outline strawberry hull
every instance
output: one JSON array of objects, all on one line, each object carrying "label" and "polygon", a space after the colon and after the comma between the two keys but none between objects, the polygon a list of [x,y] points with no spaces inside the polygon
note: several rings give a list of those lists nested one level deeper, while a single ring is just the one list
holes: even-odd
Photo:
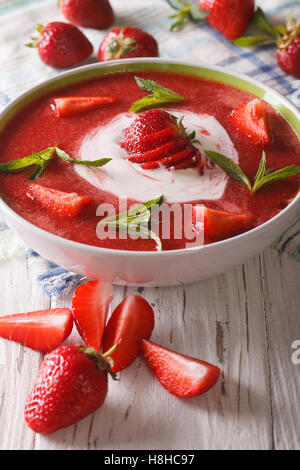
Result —
[{"label": "strawberry hull", "polygon": [[[146,94],[136,86],[133,73],[122,73],[83,82],[69,87],[43,97],[28,105],[14,117],[2,132],[0,158],[1,163],[56,145],[76,159],[83,138],[90,133],[101,124],[105,124],[119,114],[127,112],[133,102]],[[89,245],[125,250],[152,251],[157,250],[154,240],[111,239],[99,240],[96,234],[96,226],[100,219],[96,215],[96,208],[104,202],[112,204],[118,211],[119,203],[118,196],[95,187],[79,176],[70,164],[55,158],[38,180],[38,184],[60,191],[81,194],[91,199],[91,203],[74,219],[62,221],[50,214],[26,196],[28,190],[30,171],[12,175],[0,173],[1,195],[6,203],[26,220],[49,232],[74,241]],[[146,72],[139,75],[156,81],[184,96],[185,102],[176,106],[178,110],[182,109],[198,113],[206,113],[215,117],[228,133],[239,155],[239,164],[250,179],[254,179],[261,156],[261,147],[253,145],[251,139],[241,134],[228,118],[236,106],[253,99],[253,95],[225,84],[192,76],[174,73]],[[299,185],[299,177],[293,177],[265,188],[250,197],[248,188],[229,177],[222,198],[215,200],[193,200],[198,204],[204,203],[208,208],[244,215],[252,218],[254,228],[275,216],[291,202],[297,193]],[[268,166],[277,169],[290,164],[300,165],[300,146],[298,137],[285,119],[267,103],[265,103],[272,131],[272,142],[265,148]],[[92,110],[85,114],[59,119],[50,106],[51,98],[60,96],[115,96],[119,101],[104,108]],[[171,238],[163,241],[163,250],[169,250],[184,248],[186,244],[186,239]],[[97,158],[111,156],[97,154]],[[129,204],[137,201],[130,199]]]}]

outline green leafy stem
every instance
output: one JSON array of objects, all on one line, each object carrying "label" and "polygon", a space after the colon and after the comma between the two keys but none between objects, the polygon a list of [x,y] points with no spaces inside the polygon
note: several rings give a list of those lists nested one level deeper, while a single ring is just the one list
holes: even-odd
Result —
[{"label": "green leafy stem", "polygon": [[290,165],[275,171],[274,168],[270,168],[266,169],[266,156],[264,150],[263,152],[253,184],[248,177],[239,166],[231,159],[219,153],[206,150],[205,152],[208,157],[231,177],[241,183],[246,185],[253,194],[261,188],[278,181],[296,175],[300,173],[300,166],[294,165]]},{"label": "green leafy stem", "polygon": [[135,79],[138,86],[143,90],[150,94],[134,102],[129,110],[131,112],[137,113],[144,110],[155,107],[165,104],[169,103],[180,102],[184,100],[184,97],[177,93],[152,80],[148,79],[141,78],[136,76]]},{"label": "green leafy stem", "polygon": [[31,167],[34,167],[32,172],[30,176],[30,180],[34,180],[43,174],[46,169],[51,162],[54,156],[57,155],[61,159],[67,162],[76,164],[97,167],[101,167],[107,163],[112,159],[108,158],[103,158],[96,160],[92,161],[86,160],[81,160],[72,158],[64,151],[57,147],[50,147],[37,153],[34,152],[30,155],[15,160],[0,164],[0,172],[7,173],[16,173],[27,170]]},{"label": "green leafy stem", "polygon": [[152,210],[154,206],[160,206],[163,200],[163,196],[160,196],[152,200],[139,204],[128,211],[120,213],[116,215],[105,217],[99,223],[99,225],[119,231],[134,235],[138,233],[141,239],[152,239],[155,241],[159,251],[163,250],[161,240],[157,233],[151,229],[151,225],[160,223],[157,221],[152,219],[151,209]]},{"label": "green leafy stem", "polygon": [[[262,9],[258,7],[253,16],[251,22],[249,26],[263,32],[265,34],[259,34],[252,36],[247,36],[238,38],[232,42],[239,47],[250,47],[270,43],[274,43],[278,45],[284,40],[286,35],[289,30],[296,26],[296,23],[290,15],[287,22],[287,26],[282,25],[278,25],[274,26],[269,22]],[[297,28],[294,28],[295,34],[297,34]]]}]

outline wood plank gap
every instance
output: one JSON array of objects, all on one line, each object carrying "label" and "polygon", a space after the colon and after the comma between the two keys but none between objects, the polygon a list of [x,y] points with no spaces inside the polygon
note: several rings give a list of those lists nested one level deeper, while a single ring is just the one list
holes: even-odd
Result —
[{"label": "wood plank gap", "polygon": [[265,328],[266,348],[266,363],[268,376],[267,377],[267,381],[269,397],[271,426],[271,450],[275,450],[274,418],[273,403],[272,383],[271,376],[270,353],[270,338],[268,322],[267,311],[267,288],[264,271],[265,273],[263,258],[263,254],[260,254],[259,257],[260,279],[261,283],[263,303],[264,327]]}]

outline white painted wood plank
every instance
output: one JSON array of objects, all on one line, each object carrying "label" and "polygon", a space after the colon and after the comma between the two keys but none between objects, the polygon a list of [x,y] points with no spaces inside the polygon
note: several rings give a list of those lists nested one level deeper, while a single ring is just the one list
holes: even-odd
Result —
[{"label": "white painted wood plank", "polygon": [[252,260],[245,267],[241,267],[226,275],[189,286],[160,289],[129,289],[115,288],[114,306],[129,292],[141,293],[154,307],[156,314],[156,324],[152,340],[177,350],[219,364],[223,371],[222,378],[215,388],[205,395],[189,400],[178,399],[164,390],[155,379],[143,359],[139,359],[129,368],[120,374],[120,382],[111,382],[108,397],[103,407],[73,427],[62,430],[49,437],[36,437],[36,448],[57,449],[85,448],[98,449],[226,449],[235,448],[240,449],[271,448],[271,417],[266,369],[263,304],[260,290],[259,267],[257,260]]},{"label": "white painted wood plank", "polygon": [[[30,449],[34,447],[35,435],[29,432],[25,423],[23,411],[26,397],[36,377],[42,358],[40,354],[11,341],[1,339],[4,356],[4,363],[0,367],[1,378],[0,385],[0,448],[5,450],[18,449]],[[49,300],[43,293],[35,279],[39,269],[44,269],[41,262],[29,265],[25,254],[24,256],[8,261],[0,261],[0,284],[1,290],[0,315],[5,315],[41,309],[49,308]]]},{"label": "white painted wood plank", "polygon": [[[157,289],[114,288],[113,309],[129,291],[139,293],[152,304],[156,314],[156,326],[151,339],[168,347],[203,359],[219,365],[223,371],[221,380],[208,394],[188,400],[179,399],[167,393],[153,377],[145,361],[140,358],[129,368],[121,373],[119,382],[110,381],[109,394],[103,407],[77,424],[48,436],[36,435],[26,427],[23,418],[23,408],[26,396],[34,381],[43,356],[5,340],[6,366],[1,367],[3,380],[0,384],[0,429],[6,429],[5,433],[0,432],[0,449],[182,449],[252,449],[289,448],[289,441],[296,448],[300,441],[297,431],[297,408],[298,384],[293,382],[297,367],[287,363],[290,358],[290,344],[294,338],[298,322],[299,292],[295,293],[299,267],[286,257],[281,258],[282,266],[276,265],[277,253],[272,250],[265,252],[262,265],[258,257],[225,275],[188,286]],[[34,278],[46,267],[37,260],[29,267],[24,258],[0,265],[0,282],[2,293],[0,300],[0,314],[5,314],[48,307],[49,302]],[[70,305],[71,295],[50,301],[52,307]],[[69,342],[80,341],[75,328]],[[286,362],[281,363],[283,353],[288,350]],[[279,323],[274,320],[279,311],[282,315]],[[285,306],[290,312],[282,316]],[[273,346],[267,344],[271,337]]]},{"label": "white painted wood plank", "polygon": [[300,404],[299,400],[300,392],[300,365],[293,364],[291,357],[293,351],[291,347],[294,340],[300,340],[300,264],[286,255],[279,256],[275,250],[267,250],[263,255],[261,264],[262,274],[262,284],[265,306],[265,317],[268,345],[268,352],[269,372],[271,387],[273,426],[272,431],[275,449],[299,449],[300,443]]}]

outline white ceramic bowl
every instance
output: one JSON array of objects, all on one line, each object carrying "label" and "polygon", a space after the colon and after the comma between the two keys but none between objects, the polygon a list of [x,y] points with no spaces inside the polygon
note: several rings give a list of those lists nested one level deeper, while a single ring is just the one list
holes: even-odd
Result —
[{"label": "white ceramic bowl", "polygon": [[[159,286],[166,286],[190,283],[222,273],[252,257],[272,243],[300,214],[300,194],[288,206],[272,219],[254,229],[233,238],[205,246],[162,252],[149,252],[114,250],[86,245],[68,240],[52,234],[28,222],[10,208],[4,201],[0,199],[0,208],[8,225],[17,231],[26,244],[45,258],[76,273],[120,285]],[[11,117],[35,97],[70,84],[112,72],[156,70],[182,72],[212,78],[248,91],[267,101],[284,115],[300,136],[300,114],[292,104],[272,89],[246,76],[207,64],[199,63],[197,66],[191,63],[160,59],[143,59],[122,60],[90,65],[68,71],[42,83],[24,93],[8,105],[0,114],[0,131]]]}]

